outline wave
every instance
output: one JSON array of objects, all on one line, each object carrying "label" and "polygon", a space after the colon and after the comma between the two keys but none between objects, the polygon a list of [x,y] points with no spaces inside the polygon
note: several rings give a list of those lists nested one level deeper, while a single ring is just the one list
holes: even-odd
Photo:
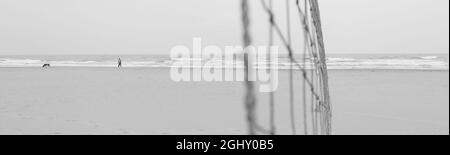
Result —
[{"label": "wave", "polygon": [[42,63],[42,61],[41,60],[25,59],[15,59],[3,58],[5,59],[0,59],[0,62],[6,63],[10,63],[25,64],[33,64]]},{"label": "wave", "polygon": [[418,57],[421,59],[430,60],[434,59],[438,59],[440,57],[436,56],[426,56],[422,57]]},{"label": "wave", "polygon": [[331,57],[326,59],[328,60],[326,61],[336,61],[341,62],[352,61],[356,61],[356,59],[352,58],[335,58]]},{"label": "wave", "polygon": [[[384,69],[389,70],[402,69],[425,70],[449,70],[449,64],[435,56],[427,56],[425,57],[366,57],[362,58],[340,57],[333,57],[327,58],[327,64],[329,69],[337,70],[342,69]],[[243,61],[226,61],[219,59],[210,60],[188,59],[177,59],[173,60],[166,58],[147,58],[145,59],[127,59],[123,60],[123,67],[137,67],[160,68],[167,68],[172,67],[174,63],[182,64],[183,67],[190,68],[212,67],[227,68],[243,68]],[[62,60],[43,60],[31,58],[0,58],[0,67],[41,67],[43,64],[48,63],[53,67],[117,67],[117,60],[113,59],[103,59],[89,60],[87,57],[82,60]],[[287,59],[280,59],[279,62],[262,61],[253,63],[256,69],[265,69],[270,66],[282,69],[298,68],[299,65],[303,68],[309,69],[313,67],[312,61],[308,59],[304,64],[294,64]]]}]

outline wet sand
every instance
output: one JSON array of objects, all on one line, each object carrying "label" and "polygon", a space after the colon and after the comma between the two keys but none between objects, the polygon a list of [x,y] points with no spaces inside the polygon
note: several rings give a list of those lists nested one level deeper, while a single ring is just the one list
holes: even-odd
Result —
[{"label": "wet sand", "polygon": [[[243,103],[244,85],[239,82],[188,82],[178,83],[171,81],[167,68],[60,68],[0,68],[0,134],[247,134]],[[330,75],[330,88],[333,106],[333,134],[449,134],[449,71],[353,70],[331,70]],[[280,89],[276,94],[277,129],[279,134],[290,134],[288,93],[287,74],[280,73]],[[267,94],[259,94],[259,122],[264,126],[268,125]],[[296,95],[297,110],[301,112],[301,97]],[[297,124],[298,129],[302,129],[300,117]],[[297,91],[302,90],[299,82]],[[295,115],[301,117],[300,113]]]}]

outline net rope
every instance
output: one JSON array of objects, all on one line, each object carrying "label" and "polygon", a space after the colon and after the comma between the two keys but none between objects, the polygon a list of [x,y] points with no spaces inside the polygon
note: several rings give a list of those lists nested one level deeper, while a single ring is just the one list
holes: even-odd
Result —
[{"label": "net rope", "polygon": [[[318,134],[327,135],[331,134],[331,108],[328,84],[328,76],[326,62],[326,58],[322,33],[319,8],[317,0],[303,0],[303,4],[300,0],[285,0],[286,4],[286,36],[282,31],[280,24],[275,21],[277,17],[273,10],[273,0],[260,0],[264,12],[268,14],[269,30],[269,46],[274,45],[275,36],[280,39],[283,46],[288,52],[288,58],[291,63],[289,70],[289,92],[290,114],[292,134],[297,134],[296,112],[302,113],[302,128],[305,135],[311,134],[318,135]],[[244,51],[245,83],[246,93],[244,102],[248,127],[248,133],[252,135],[259,134],[276,134],[275,109],[276,105],[274,92],[269,93],[270,119],[270,129],[266,130],[257,123],[257,115],[256,113],[257,99],[255,91],[255,83],[249,80],[250,64],[252,64],[248,51]],[[297,9],[303,33],[304,43],[303,49],[294,49],[292,45],[291,18],[291,8],[293,5]],[[250,33],[250,23],[251,25],[249,0],[241,0],[242,19],[243,31],[243,46],[247,47],[252,45],[252,37]],[[302,111],[296,111],[295,108],[294,96],[298,95],[294,91],[294,76],[299,70],[302,78],[302,93],[299,94],[302,98],[301,103]],[[296,53],[302,55],[302,59],[298,61],[295,57]],[[272,63],[268,63],[268,72],[270,72],[272,67]],[[310,61],[309,70],[307,67],[307,61]],[[269,53],[268,60],[271,60]],[[306,98],[310,95],[310,99]],[[309,106],[309,114],[307,108]]]}]

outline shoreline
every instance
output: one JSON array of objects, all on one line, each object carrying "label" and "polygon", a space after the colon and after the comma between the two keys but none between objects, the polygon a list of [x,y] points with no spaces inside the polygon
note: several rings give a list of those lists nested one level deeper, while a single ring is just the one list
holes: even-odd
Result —
[{"label": "shoreline", "polygon": [[[76,70],[83,69],[122,69],[126,70],[130,69],[169,69],[172,67],[120,67],[122,68],[114,67],[67,67],[63,67],[53,66],[48,68],[36,67],[0,67],[0,71],[2,69],[35,69],[50,70],[54,68],[55,69],[78,69]],[[428,72],[449,72],[450,70],[448,69],[328,69],[328,71],[375,71],[394,72],[398,71],[403,72],[407,71]],[[277,71],[289,71],[289,69],[280,69]],[[302,71],[298,69],[296,69],[298,70],[293,70],[297,72]],[[222,70],[226,70],[229,68],[222,68]],[[309,71],[312,69],[305,69]],[[193,69],[199,69],[197,68],[190,68]],[[261,70],[266,70],[264,69],[258,69]]]}]

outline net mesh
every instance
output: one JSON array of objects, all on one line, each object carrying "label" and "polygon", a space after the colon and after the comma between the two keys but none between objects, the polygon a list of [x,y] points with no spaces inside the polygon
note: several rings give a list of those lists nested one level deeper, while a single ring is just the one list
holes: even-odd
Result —
[{"label": "net mesh", "polygon": [[[249,0],[241,0],[243,35],[242,34],[244,48],[252,45],[251,24],[250,8],[255,9],[262,9],[267,16],[267,21],[269,24],[268,32],[269,41],[268,45],[272,46],[276,40],[279,40],[284,49],[288,52],[288,57],[290,64],[288,69],[289,97],[288,101],[290,106],[290,126],[293,134],[301,133],[307,135],[311,134],[316,135],[327,135],[331,134],[331,107],[328,83],[328,77],[325,52],[320,15],[318,0],[293,0],[275,1],[278,3],[284,3],[286,12],[283,16],[274,14],[274,0],[259,0],[261,7],[254,5],[250,6]],[[269,95],[270,122],[269,129],[265,129],[258,123],[256,106],[258,105],[257,95],[255,91],[255,82],[250,81],[248,76],[252,70],[250,68],[251,62],[248,52],[244,52],[245,82],[246,93],[244,102],[248,127],[248,133],[252,135],[259,134],[277,134],[275,108],[277,103],[275,97],[275,92],[271,92]],[[294,34],[292,31],[292,22],[298,22],[302,26],[296,28],[301,29],[302,34]],[[300,81],[295,78],[296,74],[301,77],[300,83],[302,83],[300,90],[302,92],[296,92],[294,83]],[[298,43],[295,47],[296,43],[291,39],[295,35],[300,35],[303,39],[303,43]],[[286,23],[282,24],[276,21],[279,18],[286,18]],[[301,101],[295,101],[293,97],[301,97]],[[299,13],[297,15],[291,14],[294,9]],[[270,72],[271,64],[273,63],[268,63],[268,72]],[[294,16],[298,16],[297,21],[291,20]],[[300,105],[301,110],[295,109],[296,105]],[[283,29],[281,25],[287,26]],[[300,116],[297,120],[297,115]],[[296,127],[301,126],[301,129]]]}]

